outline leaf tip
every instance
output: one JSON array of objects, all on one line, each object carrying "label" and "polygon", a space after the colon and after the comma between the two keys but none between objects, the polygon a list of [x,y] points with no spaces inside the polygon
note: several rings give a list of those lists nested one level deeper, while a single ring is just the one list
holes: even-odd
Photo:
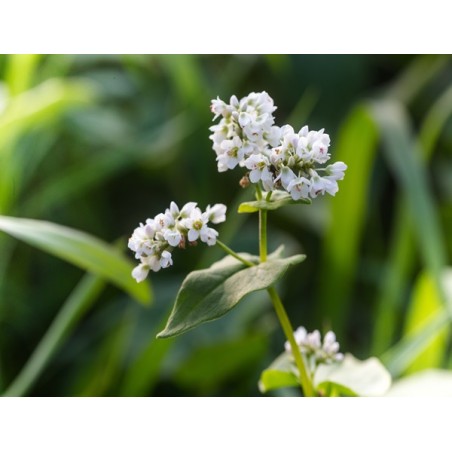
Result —
[{"label": "leaf tip", "polygon": [[161,331],[156,335],[156,339],[164,339],[172,337],[174,334],[171,333],[171,331],[168,331],[168,328],[165,328],[165,329]]}]

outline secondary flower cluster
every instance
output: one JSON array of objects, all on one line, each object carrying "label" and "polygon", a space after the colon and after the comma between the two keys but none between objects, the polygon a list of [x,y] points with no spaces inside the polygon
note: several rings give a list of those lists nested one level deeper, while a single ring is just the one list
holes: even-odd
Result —
[{"label": "secondary flower cluster", "polygon": [[[308,357],[308,361],[316,366],[317,364],[324,363],[329,364],[329,363],[342,361],[344,357],[342,353],[339,353],[339,344],[336,340],[335,332],[329,331],[325,334],[322,345],[320,332],[317,329],[310,333],[303,327],[299,327],[294,333],[295,340],[300,348],[300,351]],[[287,340],[285,343],[285,348],[287,352],[291,352],[291,348],[290,344]]]},{"label": "secondary flower cluster", "polygon": [[134,231],[128,242],[129,248],[135,252],[135,258],[142,262],[132,270],[132,276],[139,282],[143,281],[147,276],[150,270],[156,272],[173,264],[171,251],[176,247],[185,248],[186,243],[194,244],[199,240],[210,246],[215,245],[218,234],[216,230],[208,226],[209,222],[216,224],[226,221],[226,206],[222,204],[216,204],[212,207],[208,206],[205,212],[200,211],[195,202],[188,202],[180,210],[176,203],[171,202],[170,207],[152,219],[147,219],[145,224],[141,223]]},{"label": "secondary flower cluster", "polygon": [[328,193],[334,196],[338,190],[337,180],[342,180],[347,166],[342,161],[323,167],[318,166],[326,163],[330,158],[328,151],[330,143],[329,135],[324,133],[324,129],[317,131],[309,131],[308,126],[304,126],[297,134],[289,124],[282,127],[275,126],[273,113],[276,109],[272,99],[266,92],[258,93],[253,92],[239,101],[236,96],[231,96],[229,105],[219,98],[212,100],[211,109],[215,115],[214,120],[221,116],[220,122],[209,129],[214,133],[209,137],[213,142],[213,148],[217,155],[218,172],[223,172],[239,166],[249,169],[248,178],[251,183],[261,183],[265,191],[286,190],[295,201],[301,198],[316,198],[318,195]]}]

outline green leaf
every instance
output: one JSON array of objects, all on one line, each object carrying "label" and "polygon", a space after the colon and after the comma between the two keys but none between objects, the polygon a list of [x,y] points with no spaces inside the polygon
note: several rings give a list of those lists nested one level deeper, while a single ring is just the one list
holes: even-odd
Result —
[{"label": "green leaf", "polygon": [[297,370],[292,357],[291,353],[284,352],[274,360],[272,364],[267,369],[262,372],[259,382],[259,390],[264,393],[273,390],[285,387],[299,387],[299,380],[297,377]]},{"label": "green leaf", "polygon": [[20,372],[2,395],[12,397],[26,396],[39,378],[55,354],[61,347],[64,342],[71,333],[81,318],[95,302],[106,285],[105,280],[97,275],[85,274],[79,283],[74,289],[63,305],[59,312],[43,337],[40,341]]},{"label": "green leaf", "polygon": [[342,362],[328,365],[320,365],[317,370],[314,377],[314,384],[319,392],[327,393],[333,390],[341,395],[372,396],[382,396],[387,392],[391,384],[391,377],[389,373],[377,358],[373,357],[363,361],[358,360],[348,353]]},{"label": "green leaf", "polygon": [[90,272],[102,276],[131,295],[135,299],[146,304],[150,302],[151,296],[150,287],[148,281],[138,285],[130,275],[134,265],[116,249],[112,246],[90,235],[70,228],[44,221],[0,216],[0,230],[14,237]]},{"label": "green leaf", "polygon": [[[246,295],[252,292],[268,288],[281,278],[290,266],[300,263],[305,259],[305,255],[296,255],[285,259],[275,259],[271,258],[266,262],[251,267],[247,267],[242,263],[229,256],[224,258],[207,269],[192,272],[186,277],[176,298],[175,304],[165,329],[156,336],[162,338],[178,335],[195,327],[202,323],[216,319],[224,315],[230,310]],[[257,257],[241,252],[240,256],[251,261],[256,261]]]},{"label": "green leaf", "polygon": [[428,319],[428,323],[417,332],[404,337],[395,345],[381,356],[383,362],[390,372],[393,377],[398,376],[403,373],[419,354],[430,344],[431,338],[436,336],[437,332],[450,322],[450,314],[444,307],[430,319]]},{"label": "green leaf", "polygon": [[416,373],[395,382],[391,388],[385,396],[452,396],[452,371],[432,369]]},{"label": "green leaf", "polygon": [[448,249],[445,245],[438,217],[434,196],[430,187],[427,171],[420,158],[421,154],[418,143],[414,139],[406,111],[401,104],[391,101],[381,101],[370,104],[370,110],[376,123],[380,129],[383,143],[383,149],[388,162],[404,192],[408,208],[424,264],[428,269],[436,285],[442,301],[446,303],[444,291],[440,280],[441,272],[447,261],[445,250]]},{"label": "green leaf", "polygon": [[[433,281],[442,304],[450,310],[452,306],[452,299],[448,300],[441,279],[443,270],[447,261],[445,241],[441,229],[434,196],[431,189],[427,170],[421,159],[423,152],[426,156],[431,151],[422,150],[419,143],[414,139],[406,111],[401,104],[391,101],[380,101],[371,103],[370,110],[381,131],[384,147],[385,155],[399,182],[404,192],[407,209],[419,248],[424,265]],[[384,358],[393,376],[400,374],[428,345],[437,332],[436,327],[443,327],[445,318],[441,312],[420,331],[403,338],[401,342],[385,353]],[[424,138],[427,144],[429,139]]]},{"label": "green leaf", "polygon": [[[391,377],[389,373],[377,358],[370,358],[364,361],[360,361],[348,353],[341,363],[319,365],[314,376],[314,384],[318,392],[324,395],[361,396],[380,396],[386,393],[391,384]],[[298,373],[291,354],[284,352],[262,373],[259,383],[259,389],[264,392],[284,387],[299,386]]]},{"label": "green leaf", "polygon": [[[401,196],[396,203],[396,211],[390,248],[391,252],[390,258],[381,287],[381,292],[377,301],[378,309],[374,332],[374,353],[378,355],[389,347],[392,342],[392,338],[397,326],[397,315],[403,301],[400,294],[408,284],[409,276],[416,261],[414,257],[416,250],[412,245],[414,239],[412,222],[405,202]],[[430,159],[436,146],[441,133],[452,113],[452,85],[438,97],[438,98],[426,114],[419,133],[419,143],[424,164]]]},{"label": "green leaf", "polygon": [[32,79],[36,71],[37,66],[42,58],[42,55],[36,54],[16,54],[8,56],[8,62],[5,75],[5,80],[8,86],[10,94],[14,96],[24,91],[31,85]]},{"label": "green leaf", "polygon": [[[442,305],[441,300],[434,282],[428,272],[422,272],[418,278],[415,286],[407,315],[405,329],[405,335],[414,334],[424,327],[432,317],[440,310]],[[435,335],[431,337],[428,345],[423,352],[419,354],[407,370],[407,373],[414,373],[424,369],[439,367],[441,366],[447,349],[447,333],[449,328],[447,324],[443,328],[439,329]],[[447,279],[452,280],[452,269],[448,269],[444,274],[443,280],[445,283]]]},{"label": "green leaf", "polygon": [[350,114],[341,126],[334,156],[336,160],[346,162],[348,166],[346,177],[340,183],[340,189],[335,198],[329,200],[330,206],[330,221],[323,240],[322,267],[324,274],[328,275],[328,284],[322,284],[319,288],[319,302],[316,307],[319,322],[325,321],[333,321],[336,334],[340,337],[345,335],[344,331],[349,319],[352,298],[350,294],[356,277],[361,241],[366,222],[366,212],[369,206],[368,193],[372,179],[371,175],[375,159],[378,134],[375,125],[364,106],[359,105]]},{"label": "green leaf", "polygon": [[[296,204],[311,204],[311,199],[302,199],[295,201],[288,193],[281,191],[274,191],[270,201],[262,200],[253,201],[245,202],[240,204],[238,209],[238,213],[253,213],[259,211],[260,209],[269,210],[275,210],[279,208],[287,205]],[[265,192],[263,197],[265,198],[266,194]]]}]

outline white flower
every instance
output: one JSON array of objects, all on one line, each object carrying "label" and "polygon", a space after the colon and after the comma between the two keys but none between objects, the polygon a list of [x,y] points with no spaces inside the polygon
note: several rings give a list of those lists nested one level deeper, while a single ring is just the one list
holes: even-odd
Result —
[{"label": "white flower", "polygon": [[279,145],[281,138],[282,132],[280,127],[276,126],[272,126],[269,131],[264,133],[264,139],[268,142],[271,147],[275,147]]},{"label": "white flower", "polygon": [[[294,335],[295,341],[299,347],[301,347],[305,345],[305,343],[307,335],[307,330],[303,327],[301,326],[294,331]],[[285,343],[285,348],[287,352],[291,352],[291,346],[288,340]]]},{"label": "white flower", "polygon": [[161,269],[161,265],[160,258],[157,254],[153,254],[153,255],[146,257],[142,259],[142,262],[148,265],[152,271],[157,272]]},{"label": "white flower", "polygon": [[166,268],[172,265],[173,264],[172,257],[170,252],[165,250],[165,251],[162,252],[161,257],[159,262],[161,267],[162,268]]},{"label": "white flower", "polygon": [[166,241],[173,247],[177,246],[181,243],[182,239],[182,235],[179,231],[170,229],[166,229],[163,235],[163,236]]},{"label": "white flower", "polygon": [[139,265],[135,267],[132,271],[132,276],[138,283],[144,281],[148,275],[149,271],[149,266],[145,264],[139,264]]},{"label": "white flower", "polygon": [[171,214],[168,210],[166,213],[161,213],[157,215],[154,219],[153,224],[157,232],[169,227],[174,226],[175,222],[175,221]]},{"label": "white flower", "polygon": [[[322,343],[320,332],[318,330],[308,333],[304,327],[299,327],[294,333],[295,341],[299,347],[300,351],[307,356],[309,364],[314,367],[312,370],[320,363],[329,363],[341,361],[343,358],[343,354],[338,352],[340,347],[335,335],[332,331],[327,332],[325,335]],[[289,342],[285,341],[285,348],[286,352],[293,352]]]},{"label": "white flower", "polygon": [[188,230],[187,236],[189,241],[192,242],[196,241],[199,237],[202,229],[207,226],[206,224],[208,220],[206,215],[202,213],[199,208],[195,208],[191,213],[189,218],[182,221],[183,226]]},{"label": "white flower", "polygon": [[231,108],[223,101],[217,97],[217,99],[212,100],[211,106],[211,110],[215,115],[216,116],[212,119],[214,120],[218,118],[221,115],[225,117],[229,116],[231,113]]},{"label": "white flower", "polygon": [[226,220],[226,206],[222,204],[216,204],[212,207],[208,206],[205,213],[200,210],[195,202],[187,202],[180,211],[177,204],[172,202],[163,215],[161,212],[152,219],[147,219],[145,224],[140,223],[139,227],[135,229],[128,242],[129,248],[135,252],[135,257],[140,260],[140,264],[132,270],[132,275],[139,283],[146,278],[150,270],[156,272],[173,264],[171,251],[176,247],[185,248],[186,241],[194,241],[198,239],[210,246],[215,244],[219,233],[208,226],[208,222],[219,223]]},{"label": "white flower", "polygon": [[171,202],[170,204],[170,208],[168,209],[166,209],[165,214],[168,215],[169,215],[175,220],[179,217],[180,213],[179,209],[176,203],[175,202]]},{"label": "white flower", "polygon": [[[135,251],[135,257],[140,258],[144,254],[148,254],[152,253],[153,243],[153,239],[155,235],[155,229],[149,224],[144,225],[141,223],[139,227],[135,229],[133,233],[128,242],[128,247],[133,251]],[[147,220],[148,223],[152,220]]]},{"label": "white flower", "polygon": [[291,191],[288,188],[289,184],[297,178],[296,174],[287,166],[282,166],[280,170],[279,176],[275,179],[275,183],[276,182],[280,180],[282,185],[286,190]]},{"label": "white flower", "polygon": [[325,172],[326,172],[328,178],[335,180],[342,180],[344,177],[344,173],[348,166],[344,163],[339,161],[331,165],[329,165],[325,168]]},{"label": "white flower", "polygon": [[217,156],[218,165],[218,169],[221,173],[228,169],[232,169],[236,167],[243,158],[245,154],[245,149],[242,145],[241,139],[237,135],[231,140],[224,140],[220,146],[223,151],[223,153]]},{"label": "white flower", "polygon": [[[217,231],[207,226],[208,220],[209,222],[209,217],[207,212],[202,213],[200,209],[196,207],[192,212],[189,218],[183,221],[183,227],[188,230],[187,237],[190,242],[194,242],[199,239],[210,246],[216,244],[216,238],[218,235]],[[221,217],[221,211],[220,214]]]},{"label": "white flower", "polygon": [[338,342],[336,342],[336,337],[333,331],[328,331],[324,337],[322,351],[323,353],[322,358],[327,362],[338,361],[342,361],[344,357],[343,353],[338,353],[340,346]]},{"label": "white flower", "polygon": [[[288,192],[294,200],[317,197],[326,193],[334,196],[338,189],[337,181],[343,179],[347,166],[341,162],[337,162],[324,168],[320,167],[330,159],[329,148],[331,139],[328,134],[324,133],[324,129],[316,130],[309,130],[308,126],[303,126],[297,134],[291,125],[275,126],[273,113],[276,108],[270,96],[265,92],[257,93],[253,92],[239,100],[233,95],[228,105],[218,98],[212,101],[212,110],[216,117],[223,116],[218,124],[210,128],[213,133],[210,137],[213,142],[213,148],[217,155],[218,172],[222,172],[239,167],[245,167],[250,170],[247,180],[252,183],[262,185],[265,191],[272,191],[281,187]],[[326,172],[324,177],[318,176],[320,171]]]},{"label": "white flower", "polygon": [[218,235],[218,232],[212,228],[210,228],[206,226],[204,226],[200,231],[200,237],[201,241],[205,243],[210,246],[211,246],[216,244],[216,239]]},{"label": "white flower", "polygon": [[314,330],[312,333],[308,333],[306,340],[307,346],[309,346],[312,350],[316,351],[315,350],[321,347],[321,338],[320,333],[318,330]]},{"label": "white flower", "polygon": [[325,163],[330,158],[330,154],[328,154],[328,150],[330,143],[330,138],[328,134],[323,134],[319,135],[312,145],[311,156],[313,160],[319,163]]},{"label": "white flower", "polygon": [[215,204],[214,206],[210,207],[210,205],[207,206],[206,211],[207,216],[208,220],[209,221],[215,224],[217,224],[225,221],[226,219],[226,213],[227,207],[223,204]]},{"label": "white flower", "polygon": [[327,354],[331,355],[337,353],[339,350],[339,344],[336,340],[336,337],[334,333],[335,332],[329,331],[325,334],[323,342],[323,349]]},{"label": "white flower", "polygon": [[310,170],[312,175],[309,194],[313,198],[317,197],[320,194],[324,195],[326,192],[333,196],[338,192],[338,186],[337,181],[328,177],[320,177],[316,171]]},{"label": "white flower", "polygon": [[261,180],[269,182],[272,181],[272,175],[269,169],[269,162],[268,158],[261,154],[252,154],[245,162],[245,166],[252,171],[250,171],[249,178],[252,183],[256,183]]},{"label": "white flower", "polygon": [[191,216],[191,214],[195,208],[196,208],[197,204],[196,202],[187,202],[183,207],[180,212],[180,218],[187,218]]},{"label": "white flower", "polygon": [[271,98],[265,91],[261,93],[251,93],[239,101],[235,96],[231,97],[229,105],[219,99],[212,100],[211,108],[216,117],[223,116],[218,125],[209,128],[214,133],[209,137],[213,142],[213,148],[217,155],[218,172],[222,172],[244,165],[244,159],[253,153],[260,153],[271,146],[278,145],[280,131],[278,127],[274,126],[274,118],[271,113],[276,109]]},{"label": "white flower", "polygon": [[297,177],[292,180],[287,186],[287,190],[290,194],[293,200],[298,200],[302,198],[304,199],[308,198],[311,188],[311,184],[309,180],[304,177]]},{"label": "white flower", "polygon": [[214,148],[218,156],[222,151],[220,146],[222,142],[230,137],[234,136],[234,124],[231,122],[227,123],[224,119],[217,125],[212,126],[208,129],[215,133],[208,137],[214,142]]}]

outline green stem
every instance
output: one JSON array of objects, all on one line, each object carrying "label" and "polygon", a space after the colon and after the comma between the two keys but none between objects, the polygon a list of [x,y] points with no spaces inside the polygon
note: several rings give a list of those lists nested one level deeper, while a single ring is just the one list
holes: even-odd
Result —
[{"label": "green stem", "polygon": [[[274,287],[271,287],[267,289],[271,299],[278,318],[285,335],[290,344],[297,368],[298,367],[300,384],[303,390],[304,395],[308,397],[313,397],[316,395],[310,378],[306,370],[306,365],[298,345],[295,340],[293,332],[293,328],[288,317],[281,300]],[[267,258],[267,210],[263,209],[259,209],[259,238],[260,262],[266,262]]]},{"label": "green stem", "polygon": [[281,300],[274,287],[267,288],[267,290],[273,303],[273,305],[285,335],[290,344],[297,368],[298,367],[300,384],[306,397],[312,397],[316,395],[310,378],[306,370],[306,366],[298,345],[295,340],[293,333],[293,328],[288,317]]},{"label": "green stem", "polygon": [[262,191],[259,183],[257,184],[256,185],[256,196],[257,200],[262,200]]},{"label": "green stem", "polygon": [[242,257],[222,242],[217,239],[216,244],[220,246],[224,251],[232,256],[249,267],[256,265]]},{"label": "green stem", "polygon": [[259,209],[259,253],[261,262],[265,262],[267,259],[267,210]]},{"label": "green stem", "polygon": [[6,390],[3,396],[24,396],[31,388],[41,374],[44,368],[81,317],[96,299],[99,294],[105,285],[105,281],[96,275],[86,274],[68,298],[55,319],[21,371],[11,384]]}]

